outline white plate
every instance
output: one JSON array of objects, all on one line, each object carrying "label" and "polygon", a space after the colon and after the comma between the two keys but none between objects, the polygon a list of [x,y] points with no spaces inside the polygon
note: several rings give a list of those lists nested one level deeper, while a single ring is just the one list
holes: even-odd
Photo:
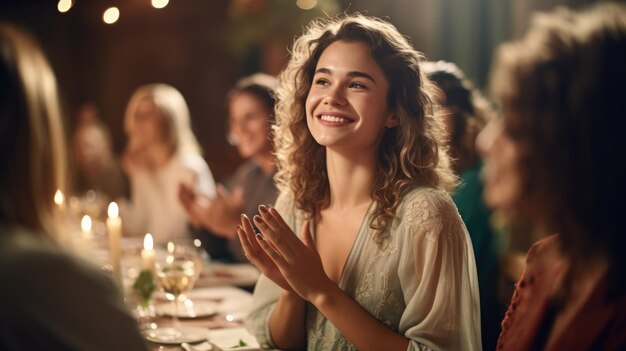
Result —
[{"label": "white plate", "polygon": [[218,313],[218,308],[219,304],[217,302],[209,301],[196,301],[188,299],[183,302],[179,302],[178,313],[176,313],[175,306],[171,303],[160,304],[156,306],[156,311],[158,315],[167,316],[173,316],[175,315],[180,318],[194,318],[207,317]]},{"label": "white plate", "polygon": [[[244,327],[238,327],[234,328],[227,328],[211,330],[209,334],[209,341],[226,351],[229,350],[260,350],[259,344],[253,335],[251,335]],[[245,347],[238,346],[240,341],[240,340],[246,343]]]},{"label": "white plate", "polygon": [[208,330],[204,328],[184,326],[182,326],[175,330],[171,327],[162,327],[154,329],[151,329],[144,331],[145,338],[152,342],[164,344],[180,344],[184,342],[191,343],[202,341],[207,339],[208,334]]}]

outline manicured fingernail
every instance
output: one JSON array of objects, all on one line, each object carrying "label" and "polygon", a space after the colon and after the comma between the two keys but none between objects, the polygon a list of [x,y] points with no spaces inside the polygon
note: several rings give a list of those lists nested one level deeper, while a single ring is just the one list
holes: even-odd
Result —
[{"label": "manicured fingernail", "polygon": [[243,219],[247,218],[246,214],[243,213],[239,216]]},{"label": "manicured fingernail", "polygon": [[263,223],[262,218],[260,216],[256,215],[253,218],[253,220],[257,223]]},{"label": "manicured fingernail", "polygon": [[272,206],[269,210],[270,213],[275,215],[278,214],[277,210],[274,208]]},{"label": "manicured fingernail", "polygon": [[262,234],[260,233],[256,233],[255,238],[260,241],[263,240],[264,240],[264,238]]},{"label": "manicured fingernail", "polygon": [[262,213],[266,213],[267,211],[267,207],[264,205],[260,205],[259,207],[259,211]]}]

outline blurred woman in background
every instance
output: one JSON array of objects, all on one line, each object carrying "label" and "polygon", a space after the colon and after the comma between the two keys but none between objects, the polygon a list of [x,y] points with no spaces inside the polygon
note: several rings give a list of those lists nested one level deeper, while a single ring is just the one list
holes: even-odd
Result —
[{"label": "blurred woman in background", "polygon": [[77,113],[77,121],[73,136],[73,149],[74,183],[73,190],[74,194],[81,196],[90,190],[95,191],[105,204],[109,201],[116,201],[128,195],[128,180],[124,174],[119,161],[113,152],[111,137],[108,127],[100,119],[96,106],[91,102],[82,106]]},{"label": "blurred woman in background", "polygon": [[146,350],[135,320],[126,311],[126,305],[112,281],[99,270],[67,253],[63,247],[65,230],[61,224],[60,212],[53,201],[56,189],[66,189],[67,158],[55,78],[45,57],[32,39],[11,26],[0,24],[0,163],[5,168],[0,174],[0,271],[2,311],[0,315],[0,350]]},{"label": "blurred woman in background", "polygon": [[626,76],[626,6],[606,3],[578,14],[565,9],[535,16],[527,36],[499,49],[490,87],[501,104],[501,118],[490,124],[479,136],[479,146],[486,158],[485,179],[485,196],[487,203],[511,221],[524,221],[534,224],[536,231],[547,237],[536,243],[528,252],[524,271],[518,283],[503,322],[498,350],[626,350],[626,242],[623,220],[623,202],[626,197],[626,171],[618,158],[626,148],[626,97],[624,93]]},{"label": "blurred woman in background", "polygon": [[495,349],[503,313],[498,302],[497,288],[498,254],[494,233],[490,225],[491,212],[483,202],[483,183],[479,177],[482,165],[478,151],[475,146],[477,136],[492,116],[492,111],[487,101],[465,76],[461,70],[453,63],[440,61],[436,62],[427,62],[421,65],[426,74],[438,87],[437,99],[441,106],[447,134],[450,141],[450,152],[454,172],[461,177],[461,183],[452,195],[452,197],[467,228],[471,238],[476,261],[480,294],[481,312],[481,326],[483,347],[486,351]]},{"label": "blurred woman in background", "polygon": [[[260,204],[273,205],[278,193],[273,178],[276,171],[274,150],[271,138],[271,126],[274,120],[274,115],[276,78],[265,74],[256,74],[240,80],[228,95],[229,125],[229,141],[236,146],[241,157],[247,160],[236,172],[224,187],[220,185],[217,189],[217,197],[213,199],[203,199],[195,194],[193,190],[183,184],[180,191],[180,198],[193,223],[208,230],[201,232],[202,241],[208,244],[203,246],[208,250],[212,258],[230,261],[246,262],[236,231],[242,212],[252,217]],[[228,244],[220,244],[219,238],[224,238]]]},{"label": "blurred woman in background", "polygon": [[151,232],[156,243],[161,243],[176,239],[191,238],[187,216],[183,207],[178,200],[179,185],[184,184],[196,192],[211,197],[215,196],[215,184],[211,173],[206,163],[200,154],[200,148],[191,128],[188,107],[181,93],[173,87],[163,84],[152,84],[140,87],[133,94],[127,107],[124,125],[128,138],[128,144],[124,156],[123,165],[130,179],[131,197],[130,201],[122,204],[122,212],[125,234],[133,236]]}]

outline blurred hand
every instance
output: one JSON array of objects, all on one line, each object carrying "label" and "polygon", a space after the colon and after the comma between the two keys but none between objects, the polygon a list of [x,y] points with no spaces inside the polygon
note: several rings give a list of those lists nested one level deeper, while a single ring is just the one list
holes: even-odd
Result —
[{"label": "blurred hand", "polygon": [[146,153],[145,149],[140,147],[136,146],[132,138],[122,154],[121,163],[123,169],[129,177],[137,173],[141,169],[146,167],[147,163],[146,157]]},{"label": "blurred hand", "polygon": [[217,188],[217,197],[213,199],[197,194],[188,186],[181,184],[179,188],[179,198],[189,217],[192,224],[197,227],[203,227],[218,235],[228,238],[233,238],[236,234],[236,228],[239,223],[239,215],[243,210],[243,189],[240,187],[235,188],[232,193],[220,184]]},{"label": "blurred hand", "polygon": [[203,210],[206,206],[199,203],[200,197],[197,197],[193,189],[188,185],[180,182],[179,186],[178,197],[181,204],[185,210],[192,225],[196,228],[201,227],[201,221]]}]

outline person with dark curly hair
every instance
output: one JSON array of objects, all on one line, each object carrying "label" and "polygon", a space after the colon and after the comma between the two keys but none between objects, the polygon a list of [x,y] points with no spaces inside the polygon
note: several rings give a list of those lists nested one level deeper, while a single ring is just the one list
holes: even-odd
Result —
[{"label": "person with dark curly hair", "polygon": [[192,222],[201,229],[197,233],[212,259],[230,262],[246,262],[236,231],[241,212],[253,216],[260,204],[270,205],[274,204],[278,192],[273,178],[276,172],[276,161],[271,134],[271,129],[274,119],[276,77],[261,73],[241,78],[230,91],[227,99],[229,127],[228,141],[236,147],[240,156],[246,160],[236,171],[223,187],[220,183],[217,187],[217,196],[213,198],[204,198],[183,184],[179,191],[179,198]]},{"label": "person with dark curly hair", "polygon": [[448,193],[458,181],[448,159],[443,122],[434,109],[433,86],[420,69],[423,58],[392,25],[379,19],[357,15],[347,15],[333,19],[314,21],[294,43],[290,62],[279,78],[275,133],[278,167],[277,177],[280,193],[275,208],[260,207],[253,221],[261,233],[255,234],[250,220],[244,215],[238,231],[245,254],[263,273],[255,289],[253,308],[245,323],[263,346],[285,349],[334,350],[421,350],[426,349],[481,350],[478,288],[472,245],[466,229]]},{"label": "person with dark curly hair", "polygon": [[500,323],[503,313],[498,300],[497,286],[498,268],[498,247],[495,233],[490,224],[491,212],[483,201],[483,183],[480,176],[482,164],[476,145],[476,137],[492,117],[493,112],[489,103],[465,76],[463,72],[453,63],[443,61],[425,62],[422,67],[426,74],[439,88],[437,97],[444,120],[449,141],[453,168],[462,181],[451,196],[469,232],[475,255],[480,293],[482,341],[484,350],[494,350],[500,330]]},{"label": "person with dark curly hair", "polygon": [[617,156],[626,149],[626,98],[623,87],[626,80],[626,5],[606,3],[580,12],[574,12],[563,8],[535,17],[528,33],[520,40],[506,44],[499,49],[490,87],[501,105],[501,117],[486,128],[479,137],[479,145],[486,158],[485,181],[485,199],[509,222],[521,221],[534,224],[534,231],[546,237],[536,243],[528,252],[524,272],[519,280],[504,319],[497,350],[626,350],[626,239],[623,226],[623,202],[626,197],[626,173]]}]

